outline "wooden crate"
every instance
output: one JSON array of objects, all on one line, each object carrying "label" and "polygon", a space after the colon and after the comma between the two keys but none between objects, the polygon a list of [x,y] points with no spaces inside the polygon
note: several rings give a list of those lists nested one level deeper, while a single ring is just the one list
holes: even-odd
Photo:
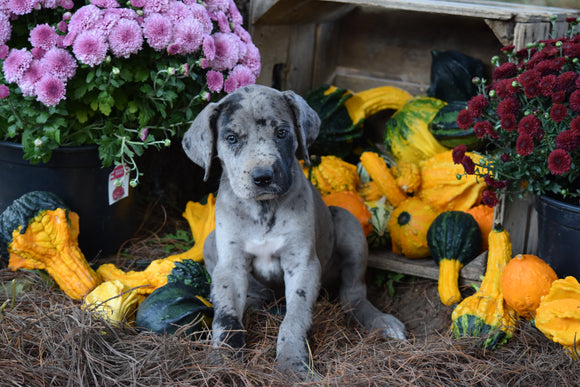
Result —
[{"label": "wooden crate", "polygon": [[[454,1],[434,0],[252,0],[250,5],[251,31],[254,43],[260,48],[262,59],[262,71],[258,83],[282,89],[291,89],[301,94],[320,84],[327,83],[357,91],[382,85],[390,85],[400,87],[415,95],[424,95],[429,85],[432,49],[457,50],[489,64],[492,56],[497,55],[502,46],[512,44],[521,49],[528,42],[553,35],[560,36],[566,31],[565,17],[580,17],[580,11],[508,3],[474,0]],[[535,215],[530,200],[503,203],[496,213],[496,219],[502,219],[511,235],[515,252],[535,252]],[[433,279],[438,279],[438,269],[432,259],[411,260],[394,254],[390,250],[371,251],[369,266]],[[486,252],[462,269],[460,277],[464,283],[479,282],[485,270],[486,256]],[[551,15],[556,17],[552,31]]]},{"label": "wooden crate", "polygon": [[[565,17],[580,15],[580,11],[555,8],[477,0],[452,1],[441,0],[252,0],[250,6],[251,31],[254,43],[260,48],[262,56],[262,71],[258,83],[296,91],[302,93],[321,83],[332,83],[356,91],[385,84],[402,87],[413,94],[425,94],[429,83],[432,49],[446,50],[453,49],[482,60],[486,65],[503,45],[513,44],[521,49],[527,42],[546,37],[551,32],[556,36],[562,35],[566,28]],[[554,32],[549,19],[552,15],[556,17]]]}]

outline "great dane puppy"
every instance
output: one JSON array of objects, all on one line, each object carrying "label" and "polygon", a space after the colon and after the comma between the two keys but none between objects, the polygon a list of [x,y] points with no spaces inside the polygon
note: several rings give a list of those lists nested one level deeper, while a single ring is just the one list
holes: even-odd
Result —
[{"label": "great dane puppy", "polygon": [[318,135],[320,121],[316,112],[299,96],[291,91],[281,92],[264,86],[254,85],[239,89],[216,103],[211,103],[198,115],[185,135],[182,144],[189,158],[204,169],[206,181],[214,156],[219,159],[223,170],[215,207],[216,229],[206,240],[204,248],[205,263],[212,279],[212,298],[215,310],[212,328],[214,343],[218,346],[225,343],[237,348],[245,346],[242,319],[249,294],[259,298],[264,286],[275,289],[284,289],[286,313],[280,327],[277,342],[277,363],[281,369],[301,373],[308,372],[309,356],[307,336],[312,324],[313,310],[321,286],[338,283],[338,296],[345,309],[352,312],[358,321],[368,330],[378,330],[382,336],[405,339],[405,326],[392,315],[382,313],[369,302],[364,279],[368,254],[366,240],[358,219],[340,207],[327,207],[317,191],[305,176],[296,156],[308,161],[308,147]]}]

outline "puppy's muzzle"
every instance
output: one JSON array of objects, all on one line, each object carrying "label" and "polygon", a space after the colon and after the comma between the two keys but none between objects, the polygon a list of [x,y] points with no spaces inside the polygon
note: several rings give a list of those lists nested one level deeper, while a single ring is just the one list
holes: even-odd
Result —
[{"label": "puppy's muzzle", "polygon": [[252,170],[250,175],[255,185],[262,188],[268,187],[272,184],[274,177],[274,172],[271,168],[257,167]]}]

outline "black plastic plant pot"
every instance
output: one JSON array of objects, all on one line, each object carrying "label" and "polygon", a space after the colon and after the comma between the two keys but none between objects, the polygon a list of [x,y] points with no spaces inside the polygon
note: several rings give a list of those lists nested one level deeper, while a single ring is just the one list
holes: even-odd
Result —
[{"label": "black plastic plant pot", "polygon": [[123,243],[132,237],[137,225],[134,196],[130,193],[128,197],[109,206],[108,189],[108,179],[112,168],[102,168],[96,146],[67,147],[56,150],[48,163],[32,164],[23,159],[23,151],[21,145],[8,142],[0,142],[0,213],[16,199],[28,192],[38,190],[49,191],[59,196],[70,209],[78,213],[80,225],[79,246],[89,261],[97,256],[116,252]]},{"label": "black plastic plant pot", "polygon": [[568,276],[573,276],[580,279],[580,206],[568,204],[545,196],[542,196],[536,200],[536,209],[538,213],[538,256],[548,263],[554,270],[560,279]]}]

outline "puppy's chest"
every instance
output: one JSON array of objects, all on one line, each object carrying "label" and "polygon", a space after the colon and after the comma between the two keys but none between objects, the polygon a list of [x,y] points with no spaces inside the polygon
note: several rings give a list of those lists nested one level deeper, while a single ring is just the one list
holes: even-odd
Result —
[{"label": "puppy's chest", "polygon": [[253,274],[260,281],[266,284],[280,284],[283,280],[283,272],[281,260],[281,250],[285,247],[286,241],[284,237],[271,235],[261,238],[254,238],[250,237],[245,241],[243,250],[247,255],[250,260]]}]

